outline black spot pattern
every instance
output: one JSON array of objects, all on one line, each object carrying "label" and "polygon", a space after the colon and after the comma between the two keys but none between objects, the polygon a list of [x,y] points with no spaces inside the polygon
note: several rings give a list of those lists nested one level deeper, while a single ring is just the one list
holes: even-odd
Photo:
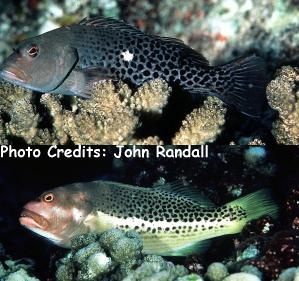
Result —
[{"label": "black spot pattern", "polygon": [[[138,231],[150,231],[153,233],[166,232],[180,233],[189,232],[198,232],[207,230],[224,228],[225,224],[233,221],[237,222],[247,217],[245,211],[239,206],[230,207],[226,206],[215,208],[205,208],[201,207],[195,202],[183,196],[174,195],[168,192],[158,191],[153,191],[150,189],[143,189],[128,187],[124,185],[111,183],[106,183],[102,188],[96,187],[99,194],[90,199],[94,199],[93,206],[96,210],[117,218],[124,219],[123,223],[118,227],[127,228],[126,218],[137,218],[145,222],[141,223],[136,222],[133,227]],[[156,227],[155,223],[166,222],[172,223],[172,226],[166,225],[162,230],[161,225]]]},{"label": "black spot pattern", "polygon": [[[192,56],[188,57],[188,53],[181,45],[169,40],[165,40],[157,36],[146,35],[141,33],[138,35],[135,34],[131,36],[128,32],[120,32],[116,29],[111,29],[98,26],[91,28],[88,26],[80,25],[71,27],[75,34],[74,38],[79,38],[72,43],[78,52],[79,56],[78,66],[83,69],[90,67],[95,67],[104,68],[108,74],[106,78],[114,78],[120,80],[127,81],[136,86],[140,86],[145,82],[152,79],[161,78],[170,83],[180,84],[182,88],[190,92],[206,92],[202,89],[209,87],[209,91],[216,87],[221,89],[226,87],[230,72],[226,70],[214,68],[194,60]],[[129,51],[133,56],[132,61],[125,61],[122,53]]]}]

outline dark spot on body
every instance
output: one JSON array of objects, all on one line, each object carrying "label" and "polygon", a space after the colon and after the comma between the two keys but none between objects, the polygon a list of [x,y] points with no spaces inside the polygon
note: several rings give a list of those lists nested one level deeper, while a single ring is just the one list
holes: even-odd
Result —
[{"label": "dark spot on body", "polygon": [[156,72],[155,73],[154,71],[153,76],[156,80],[159,76],[160,75]]},{"label": "dark spot on body", "polygon": [[128,74],[131,75],[133,74],[133,69],[131,68],[128,69]]},{"label": "dark spot on body", "polygon": [[146,61],[145,57],[142,55],[140,55],[139,58],[140,62],[145,63]]}]

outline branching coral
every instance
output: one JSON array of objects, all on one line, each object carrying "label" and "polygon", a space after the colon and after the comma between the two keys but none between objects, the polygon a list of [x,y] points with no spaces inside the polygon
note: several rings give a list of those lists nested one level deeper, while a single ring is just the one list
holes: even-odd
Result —
[{"label": "branching coral", "polygon": [[[121,84],[118,90],[110,81],[98,83],[94,85],[93,95],[91,99],[85,100],[81,98],[73,97],[67,102],[64,97],[47,94],[42,95],[40,102],[34,101],[33,102],[31,92],[22,89],[5,83],[1,84],[0,93],[2,99],[2,103],[0,107],[1,115],[1,143],[9,143],[10,139],[18,138],[23,141],[30,144],[65,144],[71,142],[78,144],[126,144],[130,143],[143,144],[162,144],[161,140],[155,136],[142,139],[138,139],[134,137],[135,130],[141,125],[140,116],[143,113],[150,113],[154,115],[160,115],[167,102],[170,90],[167,84],[161,80],[157,79],[149,83],[146,83],[134,93],[125,84]],[[42,124],[49,123],[46,127]]]},{"label": "branching coral", "polygon": [[[164,144],[159,136],[138,137],[136,131],[142,124],[142,116],[146,114],[154,119],[161,116],[163,108],[167,105],[169,95],[171,90],[165,81],[157,79],[143,85],[135,93],[125,84],[121,83],[117,87],[110,81],[95,83],[91,99],[84,99],[76,97],[67,98],[57,95],[45,94],[40,97],[19,87],[4,83],[0,85],[0,95],[2,99],[0,106],[0,137],[1,143],[13,143],[17,141],[32,144],[66,144],[70,143],[79,144],[135,144],[144,145],[148,144],[159,145]],[[225,121],[226,110],[221,101],[213,97],[208,97],[202,106],[188,115],[180,130],[173,139],[173,144],[201,144],[213,142],[221,132]]]},{"label": "branching coral", "polygon": [[[118,92],[112,82],[104,82],[95,84],[94,91],[92,99],[86,100],[78,98],[73,98],[71,105],[71,110],[64,110],[58,97],[51,95],[44,95],[41,100],[42,104],[49,108],[53,121],[53,125],[54,131],[61,144],[66,143],[69,139],[76,144],[128,144],[132,140],[136,129],[139,125],[139,114],[143,111],[160,113],[167,101],[170,90],[165,82],[157,80],[147,83],[137,91],[134,95],[127,85],[122,84]],[[140,141],[146,143],[146,139]]]},{"label": "branching coral", "polygon": [[218,99],[214,97],[208,97],[204,103],[203,107],[193,110],[186,118],[183,122],[182,127],[176,135],[173,140],[173,144],[203,144],[215,141],[216,137],[221,133],[221,129],[225,122],[225,116],[226,110],[222,102]]},{"label": "branching coral", "polygon": [[278,71],[276,79],[269,84],[267,88],[267,95],[270,105],[279,112],[279,118],[273,125],[272,132],[276,139],[279,144],[286,144],[299,145],[299,90],[298,86],[299,80],[299,69],[286,66]]}]

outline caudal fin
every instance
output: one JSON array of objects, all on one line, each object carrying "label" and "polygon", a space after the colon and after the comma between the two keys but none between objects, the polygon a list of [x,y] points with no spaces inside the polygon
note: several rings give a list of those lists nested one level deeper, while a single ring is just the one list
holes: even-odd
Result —
[{"label": "caudal fin", "polygon": [[230,83],[224,93],[220,90],[218,94],[216,88],[216,96],[228,104],[234,106],[238,110],[247,115],[257,117],[261,114],[262,108],[266,100],[266,94],[265,96],[267,81],[265,63],[263,59],[254,55],[237,59],[228,64],[218,67],[223,71],[230,74]]},{"label": "caudal fin", "polygon": [[250,194],[244,197],[238,199],[225,205],[232,208],[240,206],[245,211],[245,216],[242,220],[237,222],[231,226],[231,233],[239,233],[242,229],[249,221],[254,220],[267,215],[275,218],[278,216],[279,208],[277,204],[273,200],[271,192],[269,189],[262,189],[258,191]]}]

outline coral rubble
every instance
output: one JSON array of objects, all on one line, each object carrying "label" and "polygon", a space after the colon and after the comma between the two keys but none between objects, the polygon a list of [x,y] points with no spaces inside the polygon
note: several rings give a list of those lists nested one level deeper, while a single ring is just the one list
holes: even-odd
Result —
[{"label": "coral rubble", "polygon": [[33,263],[30,259],[11,260],[8,256],[5,256],[4,253],[4,249],[2,253],[0,253],[1,257],[2,255],[3,254],[5,259],[4,258],[4,263],[0,262],[0,280],[11,281],[38,281],[40,280],[36,278],[31,276],[30,271],[32,271]]},{"label": "coral rubble", "polygon": [[279,112],[279,119],[274,122],[272,132],[276,140],[280,144],[286,144],[299,145],[299,90],[298,86],[299,80],[299,68],[293,68],[289,66],[285,66],[278,71],[276,79],[269,84],[267,88],[267,95],[270,105]]},{"label": "coral rubble", "polygon": [[206,277],[211,281],[220,281],[222,280],[229,275],[226,267],[224,264],[217,262],[213,262],[215,263],[210,264],[207,269]]},{"label": "coral rubble", "polygon": [[[116,281],[120,280],[125,281],[201,281],[205,280],[216,281],[258,281],[262,280],[262,274],[256,266],[246,264],[237,270],[230,265],[218,262],[214,262],[207,267],[205,277],[195,274],[189,274],[187,269],[183,266],[174,264],[163,259],[162,257],[153,255],[144,255],[142,252],[142,242],[136,232],[132,231],[124,232],[117,229],[112,229],[100,234],[86,234],[78,236],[73,239],[71,251],[63,258],[56,263],[57,266],[56,277],[58,281],[80,280],[91,281]],[[275,270],[278,267],[272,268],[270,263],[267,268],[263,268],[263,271],[271,271],[276,273],[272,278],[278,278],[279,281],[286,280],[293,281],[296,274],[298,275],[296,268],[291,267],[284,271],[279,276],[279,271]]]},{"label": "coral rubble", "polygon": [[176,266],[171,263],[166,262],[162,257],[149,255],[145,257],[142,253],[142,242],[137,234],[131,231],[125,233],[116,229],[112,229],[100,235],[90,234],[78,236],[72,242],[72,250],[63,258],[57,262],[57,268],[56,277],[58,281],[79,280],[121,280],[128,281],[151,280],[158,280],[162,281],[173,280],[180,280],[179,277],[186,277],[182,281],[200,280],[199,277],[196,279],[194,274],[188,277],[188,270],[182,266]]}]

